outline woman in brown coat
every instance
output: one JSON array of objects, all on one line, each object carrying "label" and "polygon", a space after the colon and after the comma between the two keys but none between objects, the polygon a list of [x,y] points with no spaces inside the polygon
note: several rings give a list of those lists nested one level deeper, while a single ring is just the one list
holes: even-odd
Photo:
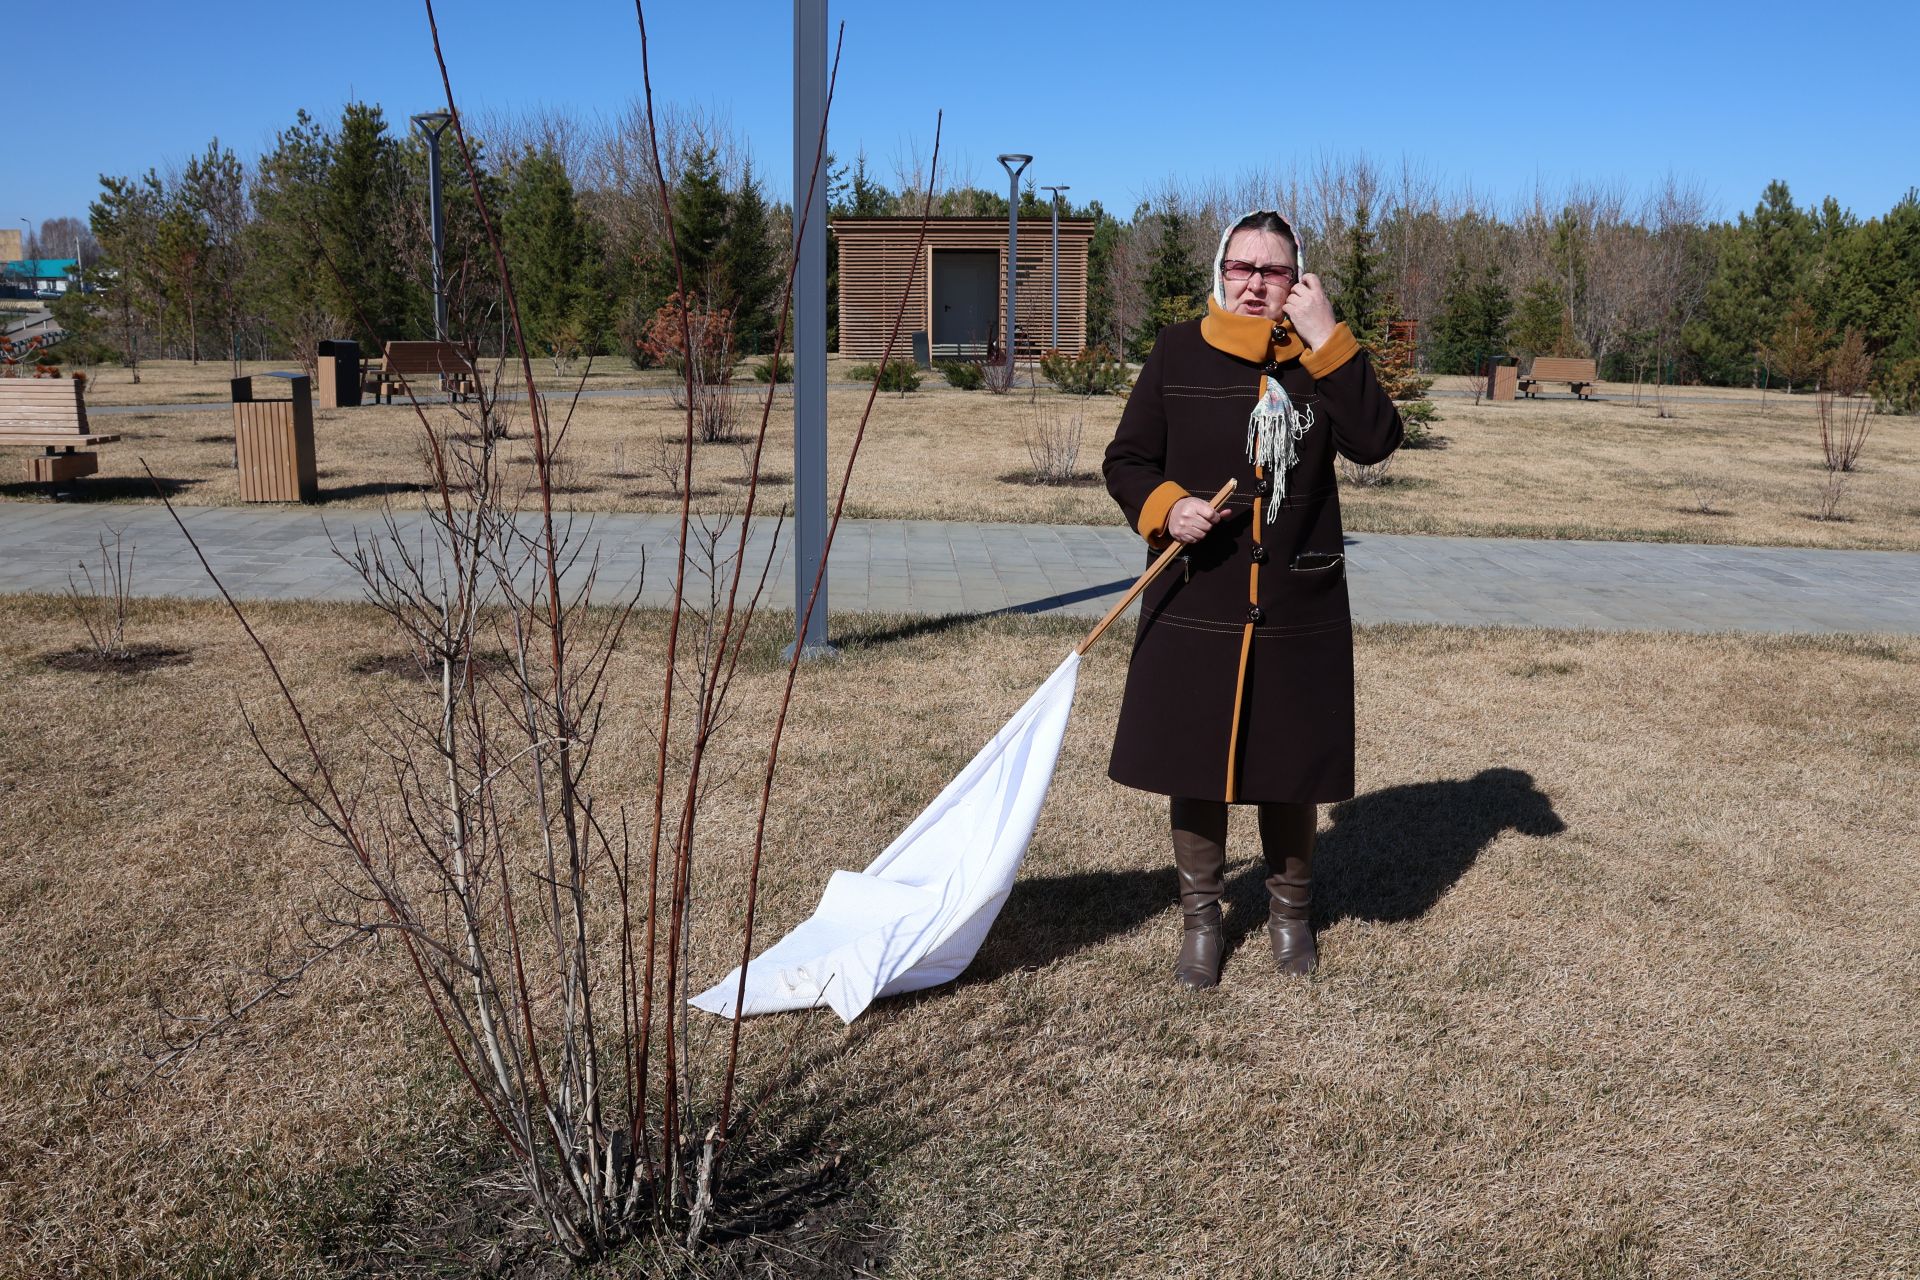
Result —
[{"label": "woman in brown coat", "polygon": [[[1130,396],[1103,467],[1109,492],[1152,549],[1178,541],[1189,548],[1145,593],[1109,773],[1122,784],[1168,795],[1184,924],[1176,981],[1191,990],[1217,985],[1222,952],[1221,911],[1228,804],[1257,804],[1270,901],[1268,931],[1281,973],[1308,974],[1317,958],[1308,915],[1317,806],[1354,795],[1354,716],[1351,624],[1333,459],[1336,451],[1359,463],[1378,463],[1400,445],[1403,424],[1348,327],[1338,322],[1316,276],[1300,274],[1298,239],[1280,214],[1259,210],[1231,224],[1221,238],[1206,317],[1162,329]],[[1230,477],[1238,488],[1217,513],[1206,500]]]}]

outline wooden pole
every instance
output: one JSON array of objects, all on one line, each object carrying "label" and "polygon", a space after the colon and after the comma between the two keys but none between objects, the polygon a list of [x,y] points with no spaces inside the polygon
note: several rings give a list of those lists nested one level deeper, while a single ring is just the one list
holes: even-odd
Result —
[{"label": "wooden pole", "polygon": [[[1167,547],[1148,569],[1100,621],[1074,650],[1075,654],[1084,655],[1106,630],[1177,555],[1186,548],[1186,544],[1176,542]],[[1236,481],[1228,480],[1210,501],[1209,506],[1217,511],[1236,488]]]}]

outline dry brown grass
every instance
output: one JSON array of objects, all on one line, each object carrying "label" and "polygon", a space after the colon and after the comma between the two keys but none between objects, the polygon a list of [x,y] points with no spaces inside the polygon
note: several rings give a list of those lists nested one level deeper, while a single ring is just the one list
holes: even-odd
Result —
[{"label": "dry brown grass", "polygon": [[[1584,403],[1564,397],[1497,405],[1442,399],[1441,448],[1402,451],[1387,485],[1344,494],[1347,527],[1359,531],[1680,541],[1920,550],[1920,418],[1881,418],[1836,522],[1816,520],[1824,474],[1812,399],[1714,388],[1668,392],[1674,418],[1657,417],[1650,393],[1636,409],[1630,387],[1609,386],[1604,401]],[[933,382],[917,394],[880,396],[847,510],[854,517],[1113,524],[1119,516],[1097,479],[1099,457],[1123,407],[1120,397],[1004,396],[950,391]],[[124,440],[101,451],[102,474],[82,483],[95,498],[144,500],[149,493],[137,459],[144,457],[184,503],[223,504],[237,501],[228,419],[217,410],[101,417]],[[581,400],[571,435],[577,481],[565,498],[579,510],[677,510],[671,487],[643,463],[685,427],[664,396]],[[368,506],[423,479],[418,425],[408,408],[385,406],[317,413],[322,501]],[[1033,485],[1027,445],[1036,413],[1085,414],[1086,439],[1076,484]],[[119,370],[104,369],[94,402],[142,402],[159,390],[224,402],[226,366],[155,364],[139,389],[118,385]],[[695,490],[703,508],[739,503],[740,453],[728,444],[699,448]],[[829,405],[831,468],[838,475],[865,397],[836,362]],[[791,412],[785,396],[775,403],[767,464],[772,504],[791,498]],[[589,387],[665,386],[666,375],[599,363]],[[742,382],[741,429],[756,425],[762,387]],[[0,499],[45,500],[34,488],[0,476]],[[25,450],[0,449],[0,470],[24,469]],[[434,420],[459,428],[449,411],[435,408]],[[560,385],[543,365],[541,383],[557,393]]]},{"label": "dry brown grass", "polygon": [[[876,1275],[1905,1276],[1920,1267],[1914,1023],[1920,1012],[1912,833],[1920,827],[1920,641],[1783,640],[1383,628],[1359,637],[1362,797],[1323,817],[1320,976],[1281,983],[1263,962],[1250,823],[1236,818],[1230,932],[1245,936],[1215,994],[1182,998],[1168,980],[1178,920],[1159,803],[1103,778],[1126,652],[1114,642],[1090,658],[1054,790],[1020,884],[974,969],[956,986],[877,1006],[847,1032],[824,1012],[749,1023],[748,1059],[761,1076],[793,1066],[800,1083],[769,1117],[768,1169],[793,1173],[805,1228],[771,1214],[766,1229],[805,1253],[863,1242]],[[432,1254],[453,1270],[502,1270],[517,1257],[468,1180],[488,1163],[388,954],[342,961],[132,1103],[96,1093],[133,1075],[166,1007],[204,1009],[246,980],[322,886],[325,863],[243,739],[234,702],[270,710],[266,679],[222,615],[198,604],[139,605],[129,638],[193,651],[191,663],[128,677],[47,670],[41,656],[72,644],[72,625],[52,599],[0,600],[6,719],[0,762],[0,945],[11,971],[0,999],[0,1274],[345,1274]],[[802,679],[762,908],[767,939],[806,916],[833,866],[858,866],[885,844],[1057,662],[1078,628],[1022,621],[960,624],[841,620],[844,656]],[[257,620],[329,738],[349,741],[387,699],[427,696],[406,680],[350,671],[391,646],[364,609],[262,608]],[[650,628],[624,657],[598,766],[607,780],[645,777]],[[716,799],[702,876],[735,875],[751,778]],[[725,970],[734,926],[708,916],[693,939],[698,973]],[[771,687],[772,634],[759,647],[743,716]]]}]

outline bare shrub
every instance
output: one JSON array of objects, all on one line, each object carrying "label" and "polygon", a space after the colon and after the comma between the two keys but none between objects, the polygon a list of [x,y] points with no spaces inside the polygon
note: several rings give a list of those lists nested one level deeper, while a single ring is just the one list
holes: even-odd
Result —
[{"label": "bare shrub", "polygon": [[983,383],[985,389],[994,395],[1004,395],[1011,391],[1016,383],[1016,364],[1003,360],[990,360],[982,365]]},{"label": "bare shrub", "polygon": [[1343,455],[1338,455],[1337,464],[1341,479],[1346,483],[1364,488],[1380,487],[1390,483],[1390,475],[1396,455],[1390,455],[1378,463],[1370,464],[1357,463]]},{"label": "bare shrub", "polygon": [[1870,399],[1863,397],[1843,398],[1830,388],[1823,388],[1816,392],[1816,405],[1824,464],[1829,472],[1852,472],[1871,432],[1873,407]]},{"label": "bare shrub", "polygon": [[133,583],[135,545],[122,543],[124,531],[110,528],[111,548],[106,534],[99,535],[100,570],[97,578],[84,560],[77,565],[79,579],[69,572],[65,600],[86,635],[88,652],[102,662],[124,660],[132,654],[124,636]]},{"label": "bare shrub", "polygon": [[1730,492],[1728,484],[1722,476],[1709,472],[1696,471],[1685,474],[1680,480],[1691,498],[1686,509],[1698,514],[1711,515],[1724,514],[1723,505]]},{"label": "bare shrub", "polygon": [[694,389],[693,414],[696,425],[697,437],[703,444],[736,440],[738,415],[736,395],[729,383],[697,383]]},{"label": "bare shrub", "polygon": [[684,441],[662,431],[655,436],[646,464],[646,474],[659,481],[666,492],[674,496],[683,496],[687,469]]},{"label": "bare shrub", "polygon": [[1024,443],[1031,466],[1031,480],[1038,484],[1067,484],[1078,477],[1078,460],[1084,437],[1085,423],[1085,396],[1081,400],[1081,409],[1071,414],[1063,414],[1056,402],[1040,402],[1036,397],[1032,403]]},{"label": "bare shrub", "polygon": [[1814,518],[1824,522],[1840,521],[1846,518],[1840,514],[1840,508],[1851,477],[1849,472],[1835,468],[1828,470],[1816,496],[1817,506]]},{"label": "bare shrub", "polygon": [[[380,723],[323,742],[270,650],[223,588],[221,593],[274,679],[285,721],[275,733],[248,719],[255,745],[339,857],[305,957],[274,976],[265,993],[196,1028],[162,1057],[162,1069],[295,980],[313,961],[374,937],[409,978],[510,1171],[505,1179],[552,1243],[581,1264],[639,1237],[693,1250],[716,1206],[735,1125],[791,1081],[778,1073],[758,1100],[735,1107],[741,1052],[740,1018],[715,1036],[689,1035],[696,889],[727,894],[716,914],[741,922],[740,965],[745,980],[780,748],[803,650],[795,645],[766,739],[755,809],[737,861],[714,858],[710,795],[723,766],[714,736],[735,714],[731,692],[774,559],[745,572],[757,484],[732,523],[708,526],[691,518],[695,410],[689,402],[675,481],[683,496],[657,681],[654,776],[601,788],[594,768],[613,657],[620,652],[633,605],[590,611],[599,562],[554,502],[555,468],[566,438],[537,391],[509,271],[459,111],[451,122],[504,299],[514,364],[524,380],[534,485],[514,484],[489,419],[500,403],[492,393],[459,410],[474,427],[451,449],[416,404],[438,482],[415,525],[389,515],[383,532],[341,551],[412,651],[430,654],[439,678],[431,709],[397,702]],[[822,554],[829,555],[870,415],[857,422]],[[647,93],[653,176],[670,245],[675,225]],[[430,0],[427,13],[449,106],[454,100]],[[764,446],[774,397],[769,386],[757,431]],[[756,1183],[767,1171],[742,1161],[734,1176]],[[369,745],[380,757],[371,770],[349,756]],[[723,860],[743,873],[724,880],[705,866]],[[646,83],[646,25],[641,14],[642,83]],[[504,675],[484,658],[508,654]],[[789,316],[781,307],[776,352]]]}]

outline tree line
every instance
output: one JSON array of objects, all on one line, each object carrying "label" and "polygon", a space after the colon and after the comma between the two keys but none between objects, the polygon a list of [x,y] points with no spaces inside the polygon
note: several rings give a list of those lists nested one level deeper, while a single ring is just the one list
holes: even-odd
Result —
[{"label": "tree line", "polygon": [[[1751,211],[1715,220],[1697,190],[1670,178],[1637,197],[1617,188],[1580,186],[1500,206],[1408,165],[1389,173],[1362,157],[1245,173],[1230,182],[1164,182],[1123,219],[1095,202],[1062,205],[1062,215],[1090,219],[1089,343],[1139,359],[1161,327],[1201,312],[1220,226],[1245,208],[1278,207],[1296,223],[1307,268],[1322,275],[1342,317],[1375,339],[1395,320],[1414,321],[1421,365],[1434,373],[1471,373],[1492,358],[1549,354],[1593,357],[1607,379],[1804,386],[1822,380],[1842,347],[1865,360],[1883,394],[1909,404],[1920,392],[1920,201],[1912,191],[1885,213],[1862,218],[1828,198],[1803,208],[1782,181],[1769,184]],[[169,172],[103,179],[87,221],[86,289],[60,302],[62,324],[99,356],[310,356],[321,337],[356,337],[366,344],[433,333],[426,144],[371,105],[351,102],[329,126],[301,112],[261,157],[246,163],[218,141]],[[451,132],[442,140],[447,282],[451,330],[502,351],[507,326],[474,191],[496,216],[533,350],[613,353],[643,361],[640,341],[681,280],[708,307],[728,313],[739,351],[755,354],[770,344],[791,228],[791,206],[769,198],[732,129],[696,113],[668,111],[658,159],[670,182],[681,273],[668,249],[644,122],[635,110],[592,125],[558,113],[470,122],[477,178],[471,178]],[[827,162],[830,216],[917,216],[932,182],[936,216],[1006,216],[1007,194],[905,160],[885,181],[862,155]],[[1045,219],[1051,210],[1030,184],[1019,196],[1022,219]]]}]

